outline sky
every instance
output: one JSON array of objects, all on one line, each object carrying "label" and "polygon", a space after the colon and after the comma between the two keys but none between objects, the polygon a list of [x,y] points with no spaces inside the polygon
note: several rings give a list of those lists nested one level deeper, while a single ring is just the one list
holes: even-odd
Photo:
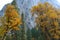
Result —
[{"label": "sky", "polygon": [[[5,6],[6,4],[11,3],[13,0],[0,0],[0,10],[2,10],[3,6]],[[60,0],[57,0],[57,2],[60,4]],[[33,0],[36,1],[36,0]],[[38,1],[38,0],[37,0]]]},{"label": "sky", "polygon": [[2,10],[3,6],[5,6],[7,4],[12,2],[14,0],[0,0],[0,10]]},{"label": "sky", "polygon": [[60,0],[56,0],[59,2],[60,4]]}]

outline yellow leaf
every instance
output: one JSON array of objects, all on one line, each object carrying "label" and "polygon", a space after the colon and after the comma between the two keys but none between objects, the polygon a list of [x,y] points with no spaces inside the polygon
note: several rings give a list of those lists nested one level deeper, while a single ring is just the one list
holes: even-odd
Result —
[{"label": "yellow leaf", "polygon": [[[9,28],[12,28],[18,30],[18,26],[22,23],[21,20],[21,18],[16,9],[14,5],[7,5],[5,13],[6,21],[7,24]],[[15,26],[15,27],[14,28],[14,26]]]},{"label": "yellow leaf", "polygon": [[17,27],[13,27],[13,30],[21,30]]},{"label": "yellow leaf", "polygon": [[50,15],[50,18],[52,18],[54,19],[58,17],[56,13],[50,13],[49,17]]},{"label": "yellow leaf", "polygon": [[58,22],[55,21],[54,24],[57,28],[59,26]]},{"label": "yellow leaf", "polygon": [[59,39],[60,38],[59,35],[55,34],[54,37],[55,39]]}]

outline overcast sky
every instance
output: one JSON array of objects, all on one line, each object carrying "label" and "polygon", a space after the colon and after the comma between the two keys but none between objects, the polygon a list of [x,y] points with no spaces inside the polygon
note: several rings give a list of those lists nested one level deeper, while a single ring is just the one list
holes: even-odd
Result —
[{"label": "overcast sky", "polygon": [[59,2],[60,4],[60,0],[56,0]]},{"label": "overcast sky", "polygon": [[8,3],[10,3],[14,0],[0,0],[0,11],[3,7],[3,6],[7,4]]},{"label": "overcast sky", "polygon": [[[7,3],[11,3],[13,0],[0,0],[0,10],[2,10],[3,6],[6,5]],[[60,3],[60,0],[57,0],[59,4]],[[32,1],[32,0],[31,0]],[[36,1],[36,0],[35,1]],[[37,1],[38,1],[38,0]]]}]

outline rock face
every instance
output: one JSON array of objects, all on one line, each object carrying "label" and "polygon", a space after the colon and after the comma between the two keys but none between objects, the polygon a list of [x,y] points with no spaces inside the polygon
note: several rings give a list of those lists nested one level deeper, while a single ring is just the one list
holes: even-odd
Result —
[{"label": "rock face", "polygon": [[[53,5],[57,8],[59,8],[60,6],[56,0],[52,1],[54,0],[16,0],[17,5],[20,10],[19,12],[22,14],[23,12],[25,16],[25,18],[26,26],[31,29],[33,26],[34,28],[35,23],[34,22],[34,17],[31,16],[30,8],[35,5],[37,5],[38,2],[43,2],[41,3],[47,2],[51,3]],[[2,10],[0,12],[0,16],[3,16],[4,11],[6,7],[5,5]]]},{"label": "rock face", "polygon": [[0,16],[3,16],[4,14],[4,10],[5,12],[6,4],[1,11],[0,9]]},{"label": "rock face", "polygon": [[31,29],[33,26],[34,28],[34,21],[31,15],[30,10],[30,9],[33,5],[32,6],[33,2],[34,1],[28,0],[16,0],[18,8],[19,8],[21,13],[24,13],[25,17],[26,26]]}]

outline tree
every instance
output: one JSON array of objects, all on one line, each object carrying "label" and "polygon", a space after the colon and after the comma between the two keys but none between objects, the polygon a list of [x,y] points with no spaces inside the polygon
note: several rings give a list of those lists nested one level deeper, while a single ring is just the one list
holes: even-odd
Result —
[{"label": "tree", "polygon": [[4,36],[2,40],[4,40],[5,37],[7,33],[11,30],[16,30],[14,31],[19,30],[21,29],[17,27],[22,23],[21,21],[21,17],[19,16],[17,11],[16,10],[14,5],[7,5],[5,12],[3,23],[3,24],[6,28],[5,27],[6,30],[4,34]]},{"label": "tree", "polygon": [[[15,35],[17,40],[21,40],[21,30],[19,30],[17,31],[13,31],[12,35],[14,36]],[[14,1],[10,4],[13,5],[14,5],[16,10],[20,16],[21,16],[19,12],[20,11],[18,7],[17,6],[16,0],[12,0]],[[21,29],[21,26],[22,25],[18,26],[20,29]],[[15,40],[13,36],[12,40]],[[13,35],[13,33],[14,33],[14,34]]]},{"label": "tree", "polygon": [[27,40],[32,40],[32,36],[31,29],[28,28],[27,33]]},{"label": "tree", "polygon": [[35,21],[38,26],[39,29],[41,29],[41,31],[45,34],[47,39],[46,40],[56,39],[59,40],[60,38],[58,34],[57,33],[57,32],[59,28],[59,23],[58,18],[59,20],[58,16],[58,12],[56,8],[55,8],[50,4],[46,2],[47,3],[41,4],[43,3],[39,3],[37,6],[33,6],[31,10],[33,17],[35,13],[38,17],[37,16],[35,20],[37,21]]},{"label": "tree", "polygon": [[22,13],[21,18],[22,16],[22,20],[21,31],[21,40],[27,40],[26,37],[26,31],[25,26],[26,28],[25,19],[24,17],[26,16]]}]

